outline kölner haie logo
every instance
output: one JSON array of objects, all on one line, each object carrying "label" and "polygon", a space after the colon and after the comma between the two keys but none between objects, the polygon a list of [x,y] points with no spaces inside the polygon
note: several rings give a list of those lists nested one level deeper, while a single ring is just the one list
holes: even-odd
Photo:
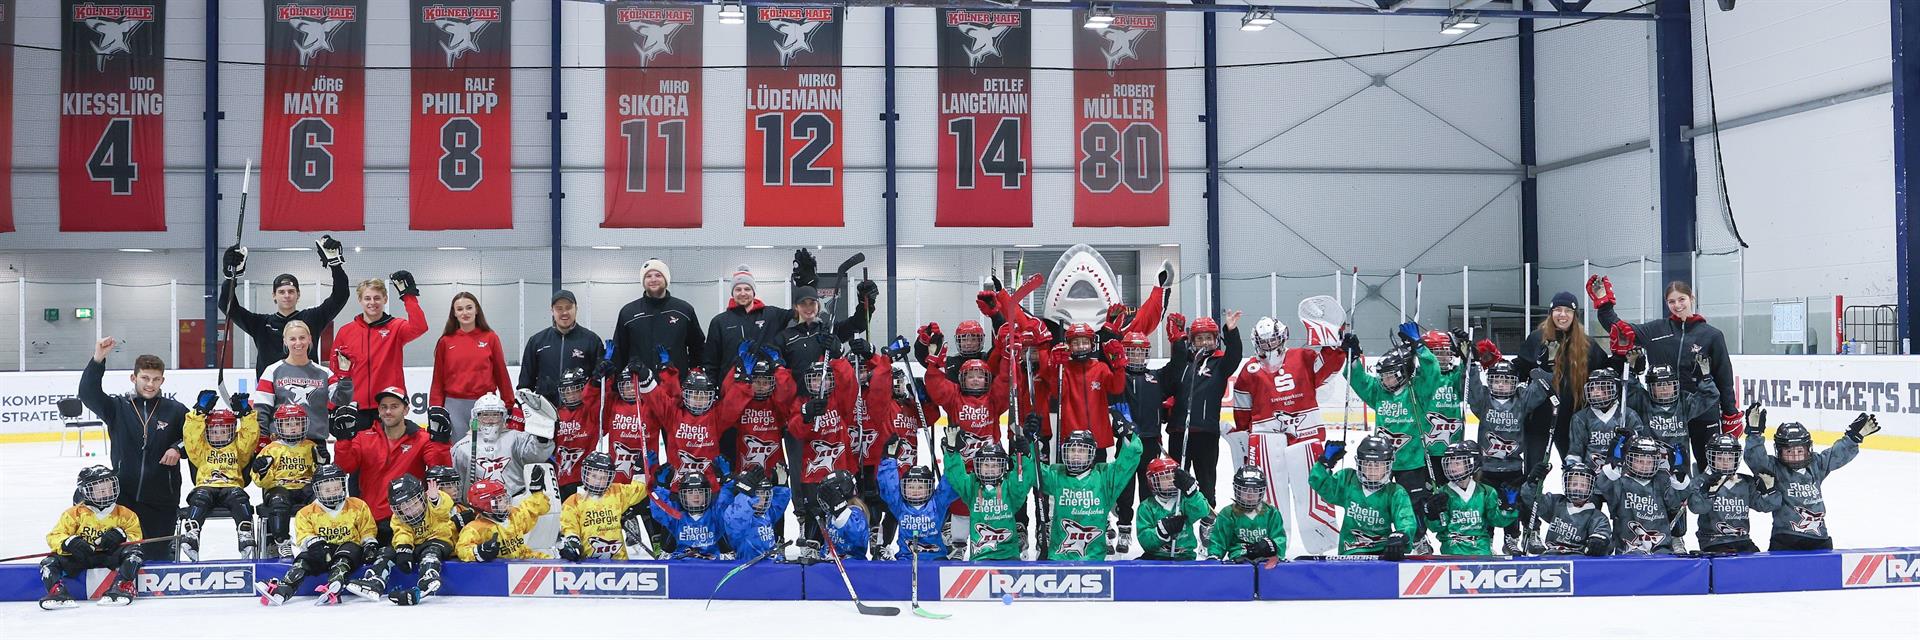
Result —
[{"label": "k\u00f6lner haie logo", "polygon": [[622,598],[664,599],[668,597],[668,567],[659,565],[519,563],[509,563],[507,581],[510,597]]},{"label": "k\u00f6lner haie logo", "polygon": [[276,8],[276,20],[285,23],[296,32],[295,46],[299,55],[299,64],[306,67],[320,52],[334,52],[332,40],[334,31],[346,24],[357,21],[357,8],[353,6],[285,5]]},{"label": "k\u00f6lner haie logo", "polygon": [[946,14],[946,25],[955,29],[968,39],[965,48],[970,68],[980,66],[988,57],[1001,58],[1000,39],[1011,30],[1022,26],[1022,14],[1013,12],[981,12],[956,10]]},{"label": "k\u00f6lner haie logo", "polygon": [[479,7],[432,5],[423,8],[421,19],[439,29],[444,37],[440,45],[446,55],[446,65],[452,68],[461,56],[469,52],[479,52],[481,48],[481,35],[489,24],[502,21],[502,16],[499,7]]},{"label": "k\u00f6lner haie logo", "polygon": [[941,600],[998,600],[1007,595],[1019,598],[1062,600],[1113,600],[1114,587],[1112,567],[1052,567],[1036,568],[1014,567],[977,567],[943,566],[940,570]]},{"label": "k\u00f6lner haie logo", "polygon": [[[150,565],[141,569],[135,581],[137,594],[142,597],[189,598],[212,597],[254,596],[254,566],[250,563],[222,563],[217,564],[165,565]],[[86,577],[87,593],[94,598],[100,597],[117,577],[117,572],[105,569],[88,570]]]},{"label": "k\u00f6lner haie logo", "polygon": [[1545,562],[1431,563],[1408,563],[1399,565],[1398,592],[1401,598],[1574,595],[1573,563],[1566,561]]},{"label": "k\u00f6lner haie logo", "polygon": [[1881,553],[1845,553],[1842,558],[1841,573],[1843,588],[1899,586],[1920,586],[1920,552],[1885,552]]},{"label": "k\u00f6lner haie logo", "polygon": [[615,10],[615,20],[631,29],[635,35],[634,47],[639,57],[639,66],[646,66],[657,56],[674,54],[673,39],[681,27],[694,23],[693,10],[684,8],[664,8],[625,7]]},{"label": "k\u00f6lner haie logo", "polygon": [[142,25],[155,19],[154,6],[144,6],[96,5],[91,3],[74,6],[71,21],[83,23],[96,36],[90,47],[95,56],[96,70],[101,71],[107,58],[114,55],[132,54],[132,38]]},{"label": "k\u00f6lner haie logo", "polygon": [[765,24],[777,34],[776,48],[781,66],[786,66],[800,53],[813,51],[811,41],[815,32],[824,25],[834,20],[834,10],[827,8],[803,8],[757,7],[759,21]]},{"label": "k\u00f6lner haie logo", "polygon": [[1158,29],[1157,17],[1152,15],[1118,15],[1108,26],[1096,32],[1102,40],[1102,52],[1109,74],[1113,72],[1119,63],[1131,59],[1138,59],[1137,47],[1147,34]]}]

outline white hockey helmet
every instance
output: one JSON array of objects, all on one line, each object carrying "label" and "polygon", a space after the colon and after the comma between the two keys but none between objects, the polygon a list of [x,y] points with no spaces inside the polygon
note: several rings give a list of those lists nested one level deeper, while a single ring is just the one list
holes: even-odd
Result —
[{"label": "white hockey helmet", "polygon": [[1261,353],[1269,353],[1282,352],[1289,337],[1289,329],[1286,324],[1271,317],[1263,317],[1254,325],[1252,336],[1255,347]]}]

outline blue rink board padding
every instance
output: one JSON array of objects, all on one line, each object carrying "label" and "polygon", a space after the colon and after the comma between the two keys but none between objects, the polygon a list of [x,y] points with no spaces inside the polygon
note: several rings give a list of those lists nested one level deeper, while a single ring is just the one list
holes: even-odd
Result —
[{"label": "blue rink board padding", "polygon": [[[1031,600],[1198,601],[1246,601],[1254,598],[1252,566],[1193,562],[1118,561],[1107,563],[973,562],[921,562],[918,597],[922,600],[1001,600],[1005,595]],[[850,560],[845,562],[849,580],[864,601],[907,601],[913,572],[909,562],[874,562]],[[832,562],[808,566],[805,578],[807,600],[847,600],[845,582]]]},{"label": "blue rink board padding", "polygon": [[[1669,595],[1820,590],[1920,585],[1920,546],[1839,551],[1771,553],[1708,558],[1674,557],[1552,558],[1475,562],[1309,561],[1282,563],[1271,570],[1247,565],[1131,561],[1107,563],[921,563],[921,600],[1000,600],[1004,595],[1033,600],[1195,601],[1375,599],[1420,597]],[[653,562],[568,564],[557,561],[447,563],[443,595],[705,599],[713,594],[715,585],[735,562]],[[156,563],[143,569],[139,582],[144,595],[156,598],[253,596],[252,582],[283,576],[289,565],[284,561],[207,561],[196,563]],[[843,600],[847,596],[840,575],[830,562],[808,566],[763,562],[733,578],[717,596],[735,600]],[[864,600],[907,601],[910,563],[847,561],[848,574]],[[0,601],[33,601],[43,595],[36,562],[0,564]],[[107,572],[97,569],[85,578],[70,579],[67,584],[75,595],[97,592]],[[415,575],[395,573],[392,589],[411,586]],[[302,591],[309,594],[319,579],[308,578]]]}]

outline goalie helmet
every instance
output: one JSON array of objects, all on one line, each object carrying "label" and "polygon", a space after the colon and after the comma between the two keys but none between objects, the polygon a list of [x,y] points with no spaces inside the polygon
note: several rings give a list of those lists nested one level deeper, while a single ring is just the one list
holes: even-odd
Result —
[{"label": "goalie helmet", "polygon": [[1254,512],[1264,503],[1267,489],[1267,480],[1264,472],[1258,467],[1249,465],[1243,467],[1234,473],[1231,483],[1233,491],[1233,500],[1236,506],[1248,512]]},{"label": "goalie helmet", "polygon": [[504,428],[507,418],[507,408],[497,393],[489,392],[475,401],[472,411],[474,425],[482,440],[491,441],[497,438],[500,432]]},{"label": "goalie helmet", "polygon": [[1289,337],[1289,328],[1285,323],[1270,317],[1262,317],[1254,326],[1252,336],[1254,345],[1260,354],[1272,354],[1276,356],[1284,354],[1285,345]]},{"label": "goalie helmet", "polygon": [[1368,491],[1377,491],[1391,481],[1392,467],[1395,451],[1393,444],[1376,432],[1365,437],[1355,451],[1357,473],[1361,486]]},{"label": "goalie helmet", "polygon": [[588,381],[588,375],[583,369],[576,367],[565,370],[558,381],[558,397],[562,406],[566,408],[576,408],[582,405]]},{"label": "goalie helmet", "polygon": [[276,440],[288,444],[296,443],[305,437],[308,421],[308,416],[305,408],[302,404],[292,401],[283,403],[276,407],[273,413],[273,433]]},{"label": "goalie helmet", "polygon": [[714,407],[718,396],[718,389],[713,380],[701,369],[696,367],[689,370],[682,384],[681,397],[683,407],[690,413],[696,416],[704,415]]}]

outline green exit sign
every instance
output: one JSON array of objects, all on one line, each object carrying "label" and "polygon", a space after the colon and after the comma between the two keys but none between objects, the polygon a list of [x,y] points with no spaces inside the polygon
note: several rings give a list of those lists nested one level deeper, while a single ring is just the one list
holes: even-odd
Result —
[{"label": "green exit sign", "polygon": [[85,307],[74,308],[74,317],[77,319],[89,319],[93,317],[93,309]]},{"label": "green exit sign", "polygon": [[60,310],[56,308],[47,308],[43,310],[43,319],[48,322],[57,322],[60,318]]}]

